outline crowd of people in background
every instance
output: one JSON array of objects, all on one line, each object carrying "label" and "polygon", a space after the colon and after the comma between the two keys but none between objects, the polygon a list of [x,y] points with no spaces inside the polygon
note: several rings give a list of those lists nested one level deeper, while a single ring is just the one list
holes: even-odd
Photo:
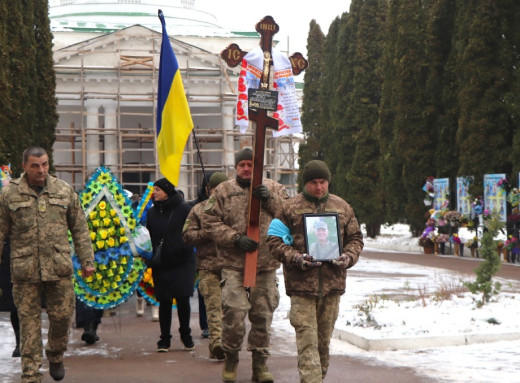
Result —
[{"label": "crowd of people in background", "polygon": [[[318,160],[308,161],[303,170],[303,191],[295,197],[289,197],[284,186],[272,179],[264,179],[252,189],[253,151],[246,147],[235,154],[236,177],[229,179],[224,173],[216,172],[205,176],[196,199],[188,202],[181,191],[164,177],[154,182],[153,189],[153,206],[149,209],[146,225],[150,235],[154,256],[147,262],[152,271],[158,308],[159,336],[156,352],[167,352],[171,347],[172,308],[175,301],[179,325],[179,338],[185,351],[194,350],[190,321],[191,314],[190,299],[196,290],[199,297],[199,323],[203,337],[209,337],[209,357],[224,362],[221,376],[222,382],[236,382],[239,356],[246,333],[246,316],[251,323],[246,343],[252,359],[252,380],[258,382],[275,382],[274,374],[268,369],[271,323],[280,298],[276,271],[282,264],[286,291],[291,299],[290,323],[295,328],[300,381],[306,383],[323,382],[329,366],[329,343],[338,313],[340,296],[345,292],[346,270],[356,263],[363,247],[362,235],[353,210],[348,203],[328,191],[331,175],[326,163]],[[75,307],[76,327],[84,329],[80,339],[90,345],[98,341],[97,329],[104,310],[94,309],[75,299],[72,278],[73,269],[67,234],[70,230],[84,276],[92,275],[94,258],[86,221],[77,196],[69,185],[48,174],[48,154],[41,148],[31,147],[24,152],[22,164],[24,173],[0,192],[0,243],[4,244],[1,267],[4,271],[10,260],[12,275],[1,277],[3,294],[0,309],[9,311],[17,343],[12,357],[22,356],[22,383],[42,381],[41,307],[35,301],[45,306],[49,320],[48,340],[45,349],[51,377],[58,382],[66,376],[63,361]],[[315,247],[317,255],[323,250],[330,259],[316,260],[307,248],[304,215],[335,214],[337,221],[334,243],[327,243],[328,226],[321,221],[316,221],[315,234],[319,242]],[[249,196],[260,200],[259,239],[247,235]],[[257,253],[255,282],[251,287],[243,285],[246,253]],[[136,316],[144,316],[145,303],[142,296],[137,296]]]}]

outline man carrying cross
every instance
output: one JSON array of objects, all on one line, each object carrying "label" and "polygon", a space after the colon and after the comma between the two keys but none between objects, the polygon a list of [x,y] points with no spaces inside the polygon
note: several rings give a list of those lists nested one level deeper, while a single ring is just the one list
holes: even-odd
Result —
[{"label": "man carrying cross", "polygon": [[[279,215],[283,201],[289,198],[284,187],[271,179],[263,179],[261,184],[253,190],[253,197],[261,200],[261,205],[259,221],[260,227],[260,239],[258,243],[247,236],[249,192],[252,172],[253,154],[251,149],[247,148],[235,153],[236,178],[221,183],[215,190],[205,206],[205,214],[202,227],[217,244],[217,250],[222,266],[222,304],[223,312],[222,335],[222,348],[225,354],[225,364],[222,374],[223,382],[235,382],[237,374],[238,356],[246,330],[245,317],[249,316],[251,327],[247,342],[247,350],[252,352],[253,381],[264,382],[273,382],[273,376],[269,372],[266,364],[269,354],[270,328],[274,310],[278,307],[279,299],[276,272],[280,264],[269,252],[265,242],[268,227],[272,219]],[[245,253],[258,250],[255,287],[243,287],[244,274]]]},{"label": "man carrying cross", "polygon": [[[276,129],[278,134],[293,133],[285,120],[293,121],[295,131],[301,131],[300,117],[294,112],[297,108],[289,108],[293,113],[281,118],[284,113],[277,112],[286,109],[279,103],[278,94],[282,94],[286,102],[291,98],[295,99],[294,84],[287,74],[291,69],[294,74],[298,74],[307,67],[308,63],[299,52],[287,58],[278,53],[273,55],[272,44],[273,36],[280,29],[271,16],[266,16],[254,27],[260,36],[260,47],[249,53],[241,51],[237,44],[231,44],[220,55],[232,68],[242,63],[242,73],[250,72],[251,76],[245,75],[239,79],[239,91],[237,107],[237,120],[250,121],[254,132],[254,152],[250,149],[245,149],[237,153],[235,160],[237,179],[221,183],[206,206],[207,218],[206,223],[223,259],[222,281],[223,321],[222,347],[225,353],[226,361],[222,376],[224,382],[235,382],[238,360],[238,355],[245,332],[244,318],[248,313],[252,328],[248,337],[248,348],[253,354],[253,380],[260,382],[274,382],[273,376],[268,372],[266,362],[269,352],[270,327],[274,310],[278,305],[279,297],[275,272],[280,263],[269,254],[265,241],[268,227],[272,219],[278,215],[283,201],[288,198],[284,187],[276,182],[268,179],[263,179],[263,165],[266,128]],[[284,93],[268,90],[274,78],[278,90],[285,89]],[[247,105],[244,109],[243,100],[247,100]],[[243,111],[248,108],[247,117]]]}]

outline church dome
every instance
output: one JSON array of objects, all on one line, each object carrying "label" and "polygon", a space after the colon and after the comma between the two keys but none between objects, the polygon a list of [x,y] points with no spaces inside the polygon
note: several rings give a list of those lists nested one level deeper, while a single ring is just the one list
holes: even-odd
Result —
[{"label": "church dome", "polygon": [[52,32],[68,31],[73,32],[81,32],[108,33],[134,25],[138,24],[157,31],[161,31],[161,25],[158,16],[158,9],[163,10],[169,35],[186,36],[228,36],[230,32],[219,26],[214,15],[196,8],[195,4],[196,0],[49,0],[49,15]]}]

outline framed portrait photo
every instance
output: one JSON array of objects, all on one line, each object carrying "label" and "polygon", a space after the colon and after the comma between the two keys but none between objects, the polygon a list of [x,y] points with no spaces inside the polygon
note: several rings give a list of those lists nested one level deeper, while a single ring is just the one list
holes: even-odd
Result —
[{"label": "framed portrait photo", "polygon": [[311,255],[316,261],[331,261],[340,257],[342,248],[339,224],[339,215],[336,213],[326,213],[322,214],[303,214],[305,241],[307,254]]}]

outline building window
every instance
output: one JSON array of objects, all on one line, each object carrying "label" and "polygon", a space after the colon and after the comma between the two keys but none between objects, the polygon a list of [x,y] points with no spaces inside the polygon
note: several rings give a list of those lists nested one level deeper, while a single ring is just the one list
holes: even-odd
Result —
[{"label": "building window", "polygon": [[196,1],[192,0],[181,0],[181,2],[182,6],[186,8],[190,8],[190,9],[194,7],[194,2]]}]

